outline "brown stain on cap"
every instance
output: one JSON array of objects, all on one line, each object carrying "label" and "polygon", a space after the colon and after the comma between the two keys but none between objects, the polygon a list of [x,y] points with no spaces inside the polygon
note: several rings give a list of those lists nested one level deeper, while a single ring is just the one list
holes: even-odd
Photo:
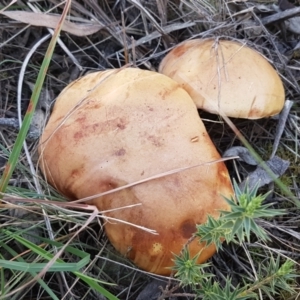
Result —
[{"label": "brown stain on cap", "polygon": [[183,221],[180,226],[180,232],[182,236],[183,237],[187,239],[191,238],[192,236],[196,231],[196,224],[194,220],[190,219]]},{"label": "brown stain on cap", "polygon": [[177,58],[184,54],[187,50],[188,48],[189,50],[190,46],[185,44],[181,44],[183,45],[179,45],[176,47],[170,52],[173,56]]}]

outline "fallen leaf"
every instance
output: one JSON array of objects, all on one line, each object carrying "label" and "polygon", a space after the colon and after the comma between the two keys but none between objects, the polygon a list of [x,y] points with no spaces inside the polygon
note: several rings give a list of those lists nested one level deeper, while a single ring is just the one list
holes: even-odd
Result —
[{"label": "fallen leaf", "polygon": [[[60,19],[60,15],[55,15],[39,13],[34,12],[18,11],[4,11],[0,13],[0,14],[4,15],[9,18],[18,21],[35,26],[45,27],[52,28],[56,28]],[[93,34],[104,28],[104,26],[100,24],[96,24],[92,22],[87,23],[83,24],[74,23],[69,21],[65,21],[63,25],[62,30],[77,36],[85,36]]]},{"label": "fallen leaf", "polygon": [[[249,188],[252,189],[258,184],[259,187],[261,187],[274,181],[273,180],[263,166],[259,165],[253,158],[251,154],[247,148],[240,146],[230,147],[225,153],[224,151],[223,157],[239,156],[238,160],[257,167],[253,172],[249,173],[246,179],[239,184],[240,189],[244,189],[245,185],[248,184]],[[273,156],[272,158],[264,162],[268,167],[274,174],[277,179],[279,177],[285,173],[289,166],[289,161],[284,160],[277,156]]]},{"label": "fallen leaf", "polygon": [[[273,180],[268,173],[262,166],[258,165],[258,166],[254,172],[250,173],[246,179],[238,185],[241,189],[245,189],[244,188],[247,183],[251,190],[257,183],[259,187],[261,187],[272,182],[273,182]],[[268,167],[270,168],[277,178],[284,174],[288,168],[290,164],[288,160],[284,160],[276,156],[275,156],[269,160],[265,162]]]},{"label": "fallen leaf", "polygon": [[238,160],[246,162],[247,164],[256,166],[257,164],[257,163],[247,148],[240,146],[235,146],[228,149],[224,152],[223,157],[239,156],[238,157],[240,158]]}]

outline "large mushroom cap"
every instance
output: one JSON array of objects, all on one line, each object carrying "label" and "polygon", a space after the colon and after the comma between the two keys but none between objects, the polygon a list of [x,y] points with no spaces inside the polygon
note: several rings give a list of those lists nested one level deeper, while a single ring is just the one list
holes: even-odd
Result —
[{"label": "large mushroom cap", "polygon": [[277,114],[282,110],[285,98],[283,85],[281,80],[275,70],[267,60],[257,52],[243,44],[239,42],[233,41],[208,39],[204,40],[196,39],[184,42],[173,49],[162,61],[159,68],[159,72],[168,76],[179,83],[188,92],[195,102],[197,107],[205,110],[211,113],[224,114],[230,117],[256,119],[271,116]]},{"label": "large mushroom cap", "polygon": [[[47,180],[62,193],[71,200],[87,197],[178,168],[192,166],[220,159],[220,156],[212,143],[198,114],[194,103],[187,93],[176,82],[165,76],[154,72],[128,68],[121,70],[111,70],[90,74],[69,85],[57,99],[53,112],[39,143],[40,166]],[[233,194],[227,170],[223,162],[219,162],[193,168],[157,179],[148,181],[112,194],[96,198],[90,202],[103,211],[135,204],[142,204],[137,206],[105,213],[106,216],[155,230],[158,234],[154,235],[136,227],[113,220],[106,220],[105,227],[108,238],[118,251],[132,260],[136,265],[150,272],[167,275],[171,272],[173,253],[179,254],[184,245],[196,230],[196,225],[205,222],[208,214],[217,217],[220,210],[225,210],[229,208],[222,195],[229,197]],[[206,248],[196,240],[191,243],[189,248],[193,256],[203,249],[198,262],[204,261],[214,254],[216,248],[212,245]]]}]

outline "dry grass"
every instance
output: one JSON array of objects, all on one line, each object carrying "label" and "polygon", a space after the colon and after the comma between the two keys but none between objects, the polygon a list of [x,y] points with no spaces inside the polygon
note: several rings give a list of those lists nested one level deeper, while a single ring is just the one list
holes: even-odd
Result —
[{"label": "dry grass", "polygon": [[[299,136],[300,132],[300,94],[299,81],[300,69],[298,35],[291,32],[281,19],[268,24],[266,17],[275,15],[274,1],[267,0],[251,1],[178,0],[129,0],[73,1],[69,15],[72,22],[100,24],[102,29],[88,36],[77,36],[64,31],[61,35],[61,42],[66,46],[57,45],[48,73],[40,103],[44,121],[55,98],[68,83],[89,71],[120,67],[130,64],[145,69],[156,70],[163,56],[181,41],[197,37],[220,37],[228,39],[239,39],[263,53],[275,67],[283,80],[286,92],[286,98],[295,101],[286,122],[277,153],[282,158],[290,161],[290,167],[282,179],[296,197],[300,198]],[[121,299],[136,299],[146,285],[154,276],[138,270],[114,251],[106,239],[99,219],[95,218],[82,233],[76,234],[76,228],[87,225],[88,214],[78,214],[77,209],[50,205],[43,207],[43,213],[40,204],[22,203],[23,210],[17,209],[8,202],[0,207],[1,228],[20,231],[24,229],[26,237],[50,251],[54,251],[37,236],[53,239],[64,243],[74,236],[72,245],[91,254],[90,263],[81,271],[115,285],[106,288]],[[34,52],[25,69],[21,92],[17,89],[21,68],[31,48],[49,32],[45,27],[31,26],[0,15],[0,118],[11,118],[15,120],[25,113],[31,93],[30,83],[34,83],[48,45],[45,41]],[[254,277],[259,264],[272,254],[280,254],[300,262],[300,210],[272,184],[266,188],[273,190],[272,199],[279,208],[288,208],[288,216],[262,222],[262,226],[268,231],[272,239],[269,244],[261,244],[254,240],[242,247],[232,244],[213,257],[211,271],[219,282],[224,283],[228,274],[232,276],[234,285]],[[29,156],[24,152],[20,155],[18,167],[10,181],[9,194],[27,198],[44,198],[56,200],[64,200],[40,178],[36,181],[29,167],[36,168],[36,135],[28,140]],[[277,121],[273,119],[264,119],[259,121],[233,120],[236,126],[255,149],[265,160],[271,155]],[[104,299],[69,272],[46,273],[43,279],[60,299]],[[242,145],[226,123],[204,122],[218,150],[222,153],[232,146]],[[13,120],[10,126],[2,124],[0,134],[0,167],[1,173],[19,130]],[[38,1],[18,1],[10,9],[48,12],[62,14],[63,2],[54,0]],[[8,260],[18,254],[29,261],[35,257],[25,251],[24,247],[11,239],[2,240],[16,252],[7,254],[0,245],[0,256]],[[16,299],[47,299],[39,284],[32,284],[21,290]],[[25,286],[29,276],[0,271],[1,281],[7,282],[20,275],[20,280],[15,288]],[[236,166],[228,165],[231,175],[245,177],[250,170],[241,163]],[[177,299],[194,299],[190,291],[176,290]],[[78,257],[66,253],[63,260],[73,262]],[[211,115],[201,112],[203,119],[218,120]],[[275,299],[295,299],[286,294],[278,295]],[[158,285],[166,286],[166,281],[158,277]],[[178,283],[171,281],[169,290]],[[165,291],[166,300],[172,293]],[[19,108],[16,101],[19,96],[21,100]],[[2,5],[7,5],[11,2],[3,0]],[[252,254],[252,265],[247,254]],[[300,282],[295,289],[300,293]],[[45,225],[45,213],[49,224]],[[49,227],[54,231],[49,236]],[[44,124],[38,122],[38,128]]]}]

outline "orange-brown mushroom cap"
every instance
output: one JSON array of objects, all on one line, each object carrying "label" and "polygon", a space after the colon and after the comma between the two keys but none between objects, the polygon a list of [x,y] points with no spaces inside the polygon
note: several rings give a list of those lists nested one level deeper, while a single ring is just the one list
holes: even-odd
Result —
[{"label": "orange-brown mushroom cap", "polygon": [[195,102],[198,107],[211,113],[224,114],[229,117],[256,119],[271,116],[279,113],[282,109],[284,105],[285,96],[283,84],[278,74],[269,62],[260,54],[246,45],[236,41],[205,39],[196,39],[183,42],[167,54],[160,64],[159,71],[163,74],[168,76],[179,83],[188,92]]},{"label": "orange-brown mushroom cap", "polygon": [[[105,230],[110,241],[118,251],[130,259],[139,267],[150,272],[167,275],[171,272],[173,253],[179,254],[182,248],[196,230],[196,225],[205,222],[208,214],[217,217],[220,210],[230,209],[223,196],[231,197],[233,191],[227,170],[223,162],[204,164],[221,158],[208,135],[191,98],[177,83],[166,76],[153,72],[129,68],[121,70],[110,70],[90,74],[69,85],[57,99],[53,112],[39,143],[40,166],[47,180],[62,193],[71,200],[90,196],[183,167],[192,167],[187,170],[145,182],[102,197],[97,197],[89,202],[96,205],[107,219],[104,219]],[[203,249],[198,262],[204,261],[213,255],[215,251],[214,244],[207,247],[194,239],[189,248],[193,256]],[[155,230],[157,234],[147,232],[128,223]],[[111,212],[104,212],[113,209],[119,209]],[[124,208],[134,204],[138,206]]]}]

